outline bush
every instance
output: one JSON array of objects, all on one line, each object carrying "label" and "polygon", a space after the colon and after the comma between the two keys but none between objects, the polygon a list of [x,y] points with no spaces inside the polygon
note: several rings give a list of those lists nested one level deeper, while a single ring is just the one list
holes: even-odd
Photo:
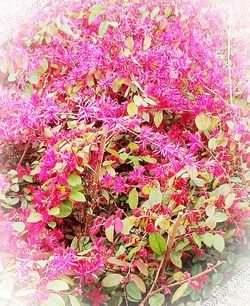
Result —
[{"label": "bush", "polygon": [[1,77],[0,127],[2,158],[1,191],[1,261],[4,278],[0,285],[1,296],[7,304],[20,302],[26,305],[100,305],[115,305],[135,303],[141,305],[161,306],[166,302],[173,304],[186,296],[193,301],[208,297],[213,287],[221,283],[238,263],[236,248],[246,242],[249,211],[247,199],[249,179],[249,133],[246,122],[247,108],[245,101],[247,97],[242,71],[236,68],[241,59],[237,52],[238,42],[233,39],[228,43],[227,26],[223,19],[223,13],[210,1],[192,4],[184,0],[182,5],[157,0],[145,1],[66,1],[56,2],[37,17],[39,22],[5,44],[1,52]]}]

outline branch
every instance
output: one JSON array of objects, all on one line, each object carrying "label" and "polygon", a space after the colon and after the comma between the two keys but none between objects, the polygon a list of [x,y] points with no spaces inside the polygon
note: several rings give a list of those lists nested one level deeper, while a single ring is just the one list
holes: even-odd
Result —
[{"label": "branch", "polygon": [[166,269],[167,264],[169,260],[171,250],[172,250],[179,227],[183,217],[183,213],[181,212],[180,211],[175,222],[174,227],[172,233],[171,232],[167,247],[167,251],[164,256],[164,260],[163,264],[161,268],[160,275],[159,274],[160,278],[164,273]]},{"label": "branch", "polygon": [[30,142],[30,140],[29,140],[25,147],[24,151],[18,163],[17,167],[18,169],[21,164],[24,158],[29,146]]},{"label": "branch", "polygon": [[105,144],[107,136],[107,129],[105,126],[103,129],[103,134],[100,143],[99,155],[97,161],[97,165],[95,171],[95,175],[93,181],[93,198],[94,200],[97,194],[97,185],[99,180],[99,176],[103,159],[105,148]]},{"label": "branch", "polygon": [[189,279],[185,279],[174,283],[172,284],[163,286],[155,290],[150,292],[151,293],[147,295],[147,300],[146,298],[138,305],[140,306],[144,306],[146,302],[149,298],[157,293],[161,292],[162,291],[167,288],[169,289],[174,287],[179,286],[185,283],[196,279],[203,275],[207,274],[214,270],[217,267],[224,263],[224,261],[218,261],[217,264],[210,268],[202,272],[201,273],[191,277]]},{"label": "branch", "polygon": [[148,293],[141,303],[140,302],[139,306],[144,306],[150,296],[151,296],[154,289],[158,280],[162,275],[165,271],[169,258],[175,239],[179,226],[183,216],[183,214],[181,211],[178,215],[171,234],[169,240],[168,239],[167,251],[163,256],[162,260],[156,274],[155,278],[151,287]]}]

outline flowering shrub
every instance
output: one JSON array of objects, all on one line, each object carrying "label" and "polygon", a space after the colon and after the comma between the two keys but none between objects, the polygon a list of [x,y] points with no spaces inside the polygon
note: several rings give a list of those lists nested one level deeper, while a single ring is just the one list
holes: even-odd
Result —
[{"label": "flowering shrub", "polygon": [[1,52],[1,69],[0,127],[2,160],[0,181],[1,201],[1,271],[0,295],[6,305],[20,303],[27,305],[127,305],[131,303],[155,306],[183,301],[208,297],[212,289],[226,279],[233,268],[240,265],[236,248],[247,243],[247,223],[249,216],[248,197],[250,174],[248,170],[250,153],[248,145],[250,135],[247,126],[247,88],[244,82],[244,71],[238,69],[241,58],[235,50],[243,44],[235,39],[229,40],[223,13],[210,1],[184,2],[180,5],[177,1],[78,1],[57,1],[38,16],[39,22],[5,44]]}]

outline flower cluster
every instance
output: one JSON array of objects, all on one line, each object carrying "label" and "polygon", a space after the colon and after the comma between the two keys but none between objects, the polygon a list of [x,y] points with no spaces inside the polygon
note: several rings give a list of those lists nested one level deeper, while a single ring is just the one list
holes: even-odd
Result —
[{"label": "flower cluster", "polygon": [[185,296],[195,301],[201,296],[206,298],[212,287],[222,282],[225,274],[238,265],[233,247],[247,243],[247,222],[250,216],[248,201],[250,174],[248,170],[250,162],[247,95],[248,88],[244,80],[244,70],[235,68],[242,60],[238,48],[243,46],[239,39],[228,37],[228,24],[224,20],[224,11],[210,0],[196,1],[169,1],[113,0],[69,1],[64,0],[51,3],[50,7],[39,14],[37,24],[24,30],[0,50],[0,148],[2,155],[0,182],[0,233],[4,233],[0,243],[0,273],[5,273],[0,284],[0,296],[8,306],[10,299],[25,305],[95,305],[118,305],[131,302],[154,306],[163,304],[166,299],[174,303]]}]

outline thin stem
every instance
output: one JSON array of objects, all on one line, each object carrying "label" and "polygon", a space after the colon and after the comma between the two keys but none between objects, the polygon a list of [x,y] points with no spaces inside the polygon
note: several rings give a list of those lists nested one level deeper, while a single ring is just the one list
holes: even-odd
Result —
[{"label": "thin stem", "polygon": [[[136,251],[133,255],[133,256],[129,265],[129,269],[127,273],[126,278],[128,278],[131,272],[132,265],[134,261],[136,255]],[[147,233],[145,233],[142,238],[138,246],[141,247],[144,239],[147,235]]]},{"label": "thin stem", "polygon": [[23,153],[18,163],[17,168],[20,166],[24,158],[29,146],[30,142],[30,141],[29,139],[28,143],[27,143]]},{"label": "thin stem", "polygon": [[99,180],[99,176],[103,159],[105,148],[105,144],[107,136],[107,128],[105,127],[104,126],[103,133],[100,143],[100,147],[99,154],[97,162],[97,165],[95,171],[95,175],[93,181],[93,194],[92,196],[94,201],[97,193],[97,185]]},{"label": "thin stem", "polygon": [[176,221],[174,225],[172,233],[171,232],[167,247],[167,251],[164,256],[164,261],[162,266],[160,272],[159,276],[161,277],[164,273],[166,269],[167,264],[169,260],[171,250],[172,250],[179,227],[183,217],[183,213],[181,212],[180,211],[177,217]]},{"label": "thin stem", "polygon": [[149,294],[146,297],[139,305],[140,306],[144,306],[148,299],[155,294],[160,292],[167,288],[169,289],[174,287],[179,286],[183,284],[196,279],[203,275],[204,275],[214,270],[215,268],[224,263],[224,261],[218,261],[217,264],[210,268],[202,272],[201,273],[191,277],[191,278],[186,279],[176,282],[172,284],[166,285],[157,289],[153,291]]},{"label": "thin stem", "polygon": [[228,182],[232,188],[231,180],[230,182],[230,177],[227,172],[224,166],[223,165],[217,158],[209,148],[204,145],[204,147],[206,150],[211,156],[221,167],[224,173],[228,180]]},{"label": "thin stem", "polygon": [[153,283],[147,295],[144,299],[139,305],[140,306],[144,306],[145,303],[153,291],[155,286],[156,286],[156,284],[160,275],[161,270],[164,263],[164,258],[166,257],[163,257],[161,261],[160,265],[158,269]]},{"label": "thin stem", "polygon": [[183,214],[180,212],[178,215],[171,234],[169,240],[168,239],[167,251],[164,255],[161,262],[156,274],[155,278],[151,287],[148,293],[141,303],[140,302],[139,306],[144,306],[150,296],[151,296],[154,289],[158,280],[162,275],[165,271],[166,267],[167,264],[169,259],[170,253],[172,249],[179,226],[182,219]]},{"label": "thin stem", "polygon": [[226,102],[226,101],[221,95],[210,88],[208,86],[204,85],[204,89],[205,88],[212,93],[217,96],[223,101]]}]

